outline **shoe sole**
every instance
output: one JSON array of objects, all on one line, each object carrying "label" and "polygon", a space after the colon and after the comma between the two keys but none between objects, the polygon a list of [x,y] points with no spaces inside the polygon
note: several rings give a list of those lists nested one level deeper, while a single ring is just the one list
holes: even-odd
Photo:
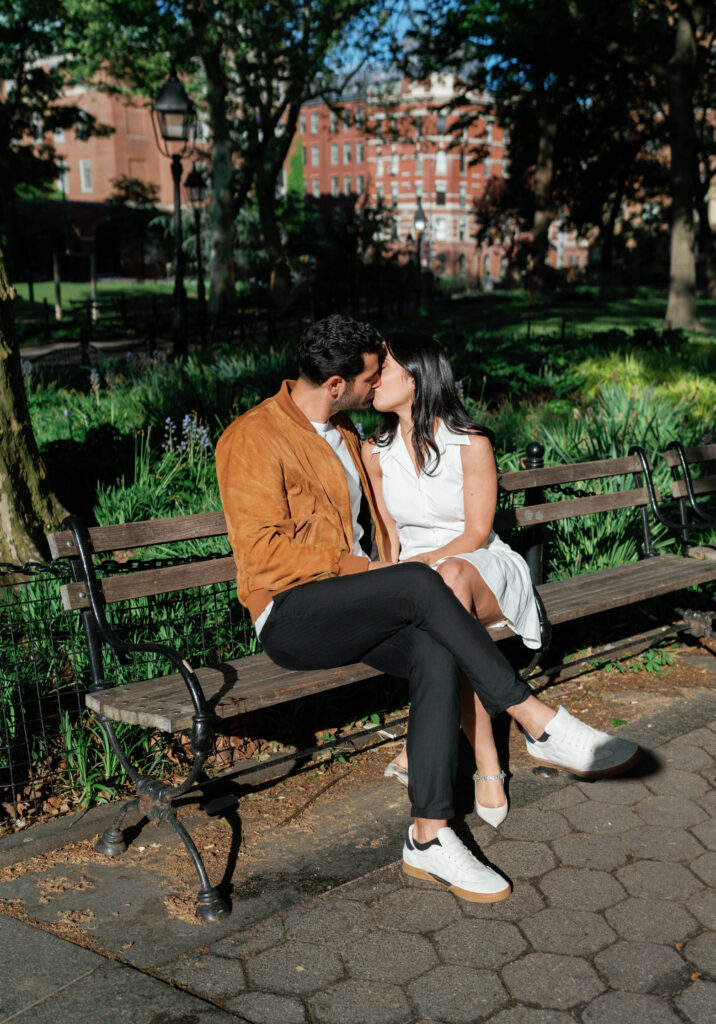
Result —
[{"label": "shoe sole", "polygon": [[592,780],[606,778],[619,774],[626,771],[636,763],[642,757],[642,751],[638,748],[629,759],[619,764],[606,769],[590,771],[583,771],[536,757],[529,752],[531,760],[534,764],[552,768],[559,771],[563,771],[583,779]]},{"label": "shoe sole", "polygon": [[460,898],[470,902],[483,903],[492,903],[501,901],[509,897],[511,893],[510,886],[496,893],[479,893],[463,889],[457,886],[449,884],[424,870],[409,864],[403,860],[403,872],[412,877],[440,885],[453,893]]}]

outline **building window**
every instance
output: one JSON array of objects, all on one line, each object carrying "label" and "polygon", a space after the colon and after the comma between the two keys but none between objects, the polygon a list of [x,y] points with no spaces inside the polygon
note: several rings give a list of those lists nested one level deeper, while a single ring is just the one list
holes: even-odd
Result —
[{"label": "building window", "polygon": [[357,107],[355,113],[355,123],[357,128],[361,130],[363,129],[365,122],[365,113],[364,108]]},{"label": "building window", "polygon": [[346,165],[351,163],[351,143],[344,143],[343,148],[343,161]]},{"label": "building window", "polygon": [[362,164],[365,158],[364,153],[364,143],[359,141],[356,145],[356,163]]},{"label": "building window", "polygon": [[490,177],[491,173],[491,161],[489,157],[487,157],[484,162],[484,169],[486,177]]},{"label": "building window", "polygon": [[396,206],[398,205],[398,183],[392,183],[391,188],[391,196],[393,205]]},{"label": "building window", "polygon": [[58,167],[59,175],[57,181],[57,185],[64,198],[69,194],[69,181],[68,168],[64,161],[60,160],[58,163]]},{"label": "building window", "polygon": [[458,237],[460,241],[465,241],[467,236],[467,223],[465,219],[460,219],[458,229]]},{"label": "building window", "polygon": [[399,156],[397,152],[393,152],[391,159],[391,174],[396,176],[399,172]]},{"label": "building window", "polygon": [[358,175],[356,178],[356,194],[360,196],[364,193],[364,179],[363,175]]},{"label": "building window", "polygon": [[493,122],[488,120],[486,124],[486,135],[487,143],[490,144],[493,142]]},{"label": "building window", "polygon": [[330,117],[330,132],[337,132],[338,128],[339,121],[337,113],[331,110]]},{"label": "building window", "polygon": [[441,175],[447,175],[447,155],[445,150],[439,150],[436,155],[436,174]]},{"label": "building window", "polygon": [[464,274],[466,267],[466,257],[464,253],[460,253],[458,259],[458,267],[460,272]]},{"label": "building window", "polygon": [[320,183],[318,178],[312,178],[312,194],[314,198],[320,198]]},{"label": "building window", "polygon": [[442,113],[437,115],[437,123],[436,127],[438,135],[444,135],[446,132],[447,122],[447,118],[446,114]]},{"label": "building window", "polygon": [[339,182],[338,177],[331,177],[331,195],[334,197],[338,197],[339,193]]},{"label": "building window", "polygon": [[85,193],[93,192],[92,179],[91,159],[83,159],[79,161],[80,177],[81,191]]},{"label": "building window", "polygon": [[332,144],[330,147],[330,162],[332,166],[338,165],[339,161],[339,148],[337,144]]},{"label": "building window", "polygon": [[379,183],[377,186],[377,196],[379,203],[382,203],[384,196],[384,189],[383,185]]},{"label": "building window", "polygon": [[421,116],[415,118],[416,138],[419,139],[422,137],[422,126],[423,120]]},{"label": "building window", "polygon": [[318,113],[312,113],[310,117],[311,133],[315,134],[318,133],[319,127]]},{"label": "building window", "polygon": [[349,176],[345,176],[343,184],[343,191],[345,196],[351,196],[352,192],[351,178]]},{"label": "building window", "polygon": [[447,219],[444,217],[437,217],[435,222],[436,228],[436,241],[445,241],[447,238]]},{"label": "building window", "polygon": [[54,143],[60,145],[66,142],[65,130],[62,128],[56,128],[53,133]]},{"label": "building window", "polygon": [[381,154],[377,158],[377,164],[376,173],[378,177],[382,177],[384,174],[384,160]]},{"label": "building window", "polygon": [[466,183],[459,183],[459,203],[461,207],[465,207],[466,203]]},{"label": "building window", "polygon": [[302,114],[300,117],[300,131],[302,135],[306,135],[306,117]]},{"label": "building window", "polygon": [[436,203],[438,206],[442,206],[446,205],[446,195],[445,186],[443,185],[437,187],[436,194]]},{"label": "building window", "polygon": [[315,167],[319,166],[319,147],[316,145],[311,145],[311,166]]},{"label": "building window", "polygon": [[307,166],[308,158],[308,154],[306,146],[301,146],[302,160],[304,167]]},{"label": "building window", "polygon": [[423,154],[421,150],[418,150],[416,157],[416,174],[423,174]]},{"label": "building window", "polygon": [[399,238],[398,223],[396,219],[391,219],[391,240],[398,240]]},{"label": "building window", "polygon": [[466,167],[466,153],[464,148],[461,148],[460,153],[459,165],[460,173],[465,173]]}]

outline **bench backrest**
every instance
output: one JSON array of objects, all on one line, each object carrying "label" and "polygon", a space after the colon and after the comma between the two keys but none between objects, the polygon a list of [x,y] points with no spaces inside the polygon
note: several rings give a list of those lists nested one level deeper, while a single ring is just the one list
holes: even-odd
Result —
[{"label": "bench backrest", "polygon": [[[495,517],[496,530],[535,526],[544,523],[618,509],[645,507],[649,499],[645,488],[623,488],[624,477],[641,472],[641,464],[636,456],[551,467],[514,471],[501,474],[499,480],[500,492],[511,499],[522,491],[527,502],[520,507],[500,509]],[[101,579],[104,600],[109,604],[135,598],[141,598],[230,581],[236,577],[234,558],[227,556],[202,559],[186,563],[146,569],[140,567]],[[197,539],[226,536],[226,524],[223,512],[213,512],[92,528],[88,531],[94,554],[123,553]],[[558,501],[544,501],[543,490],[608,478],[615,480],[615,488],[607,493],[563,496]],[[61,588],[63,606],[68,610],[89,608],[85,583],[65,583]],[[69,530],[48,536],[52,559],[70,558],[77,555],[74,538]]]},{"label": "bench backrest", "polygon": [[[683,476],[681,463],[678,451],[673,448],[665,452],[664,458],[672,473],[672,497],[679,499],[687,498],[687,487]],[[682,449],[689,469],[693,466],[703,466],[709,463],[716,465],[716,444],[712,444]],[[708,495],[716,493],[716,474],[708,473],[700,476],[692,476],[692,488],[695,495]]]}]

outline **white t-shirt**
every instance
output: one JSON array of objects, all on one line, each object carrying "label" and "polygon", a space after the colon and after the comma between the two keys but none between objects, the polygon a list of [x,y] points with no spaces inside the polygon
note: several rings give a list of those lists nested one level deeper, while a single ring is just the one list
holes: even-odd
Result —
[{"label": "white t-shirt", "polygon": [[[326,423],[318,423],[311,421],[315,430],[330,446],[342,464],[345,473],[348,486],[353,528],[353,554],[365,557],[365,553],[360,544],[364,531],[358,521],[363,493],[358,472],[341,434],[329,419]],[[273,607],[272,600],[261,613],[256,621],[254,628],[258,637]]]}]

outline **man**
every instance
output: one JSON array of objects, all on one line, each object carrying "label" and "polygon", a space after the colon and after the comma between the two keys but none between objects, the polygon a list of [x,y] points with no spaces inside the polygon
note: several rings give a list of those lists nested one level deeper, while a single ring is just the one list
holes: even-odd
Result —
[{"label": "man", "polygon": [[[535,699],[482,627],[462,606],[435,571],[419,562],[392,566],[383,561],[384,546],[360,452],[360,440],[344,410],[366,409],[379,379],[383,344],[373,327],[334,315],[307,328],[299,342],[299,380],[284,382],[279,393],[241,416],[221,436],[216,451],[218,480],[237,569],[239,599],[248,607],[266,653],[282,667],[305,670],[333,667],[358,661],[409,680],[411,707],[408,735],[409,791],[414,821],[407,834],[402,856],[406,873],[441,883],[466,900],[491,903],[510,895],[507,880],[473,856],[450,828],[460,715],[459,682],[463,671],[491,716],[506,710],[523,728],[534,759],[593,778],[622,770],[638,757],[637,745],[595,731],[561,709],[556,713]],[[378,559],[371,559],[371,518],[375,528]]]}]

